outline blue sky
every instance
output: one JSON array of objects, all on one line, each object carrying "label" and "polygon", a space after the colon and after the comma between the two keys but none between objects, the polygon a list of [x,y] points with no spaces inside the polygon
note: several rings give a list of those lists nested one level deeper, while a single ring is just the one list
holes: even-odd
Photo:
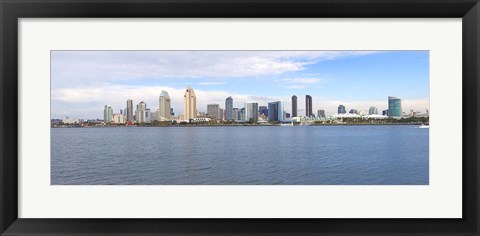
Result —
[{"label": "blue sky", "polygon": [[290,97],[295,94],[298,98],[299,115],[303,115],[305,107],[304,102],[305,94],[313,96],[313,110],[324,109],[327,114],[335,114],[338,104],[344,104],[347,109],[367,110],[371,106],[375,106],[380,110],[387,109],[387,96],[396,96],[402,98],[402,108],[407,114],[410,109],[423,112],[429,108],[429,51],[424,51],[52,51],[51,58],[52,118],[62,118],[66,116],[81,118],[103,118],[103,105],[112,105],[115,113],[125,108],[127,99],[132,99],[135,105],[143,100],[152,111],[158,109],[158,97],[163,89],[170,94],[175,114],[183,114],[183,91],[189,85],[193,87],[197,96],[197,111],[206,111],[206,105],[213,103],[224,107],[225,97],[232,96],[234,100],[234,107],[243,107],[244,101],[257,101],[261,105],[266,105],[268,101],[280,100],[284,101],[286,111],[290,112]]}]

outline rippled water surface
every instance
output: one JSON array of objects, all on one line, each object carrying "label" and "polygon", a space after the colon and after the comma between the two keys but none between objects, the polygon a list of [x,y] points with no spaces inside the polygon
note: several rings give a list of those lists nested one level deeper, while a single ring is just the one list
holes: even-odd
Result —
[{"label": "rippled water surface", "polygon": [[393,126],[352,126],[236,127],[123,127],[101,128],[52,128],[51,133],[51,184],[56,185],[104,185],[108,184],[131,185],[316,185],[390,185],[407,184],[424,185],[429,183],[429,129],[420,129],[415,126]]}]

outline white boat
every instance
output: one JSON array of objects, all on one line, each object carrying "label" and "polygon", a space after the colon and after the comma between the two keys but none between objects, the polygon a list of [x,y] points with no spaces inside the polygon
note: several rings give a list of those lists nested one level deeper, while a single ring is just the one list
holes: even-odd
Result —
[{"label": "white boat", "polygon": [[418,127],[421,128],[429,128],[429,125],[426,125],[422,124]]}]

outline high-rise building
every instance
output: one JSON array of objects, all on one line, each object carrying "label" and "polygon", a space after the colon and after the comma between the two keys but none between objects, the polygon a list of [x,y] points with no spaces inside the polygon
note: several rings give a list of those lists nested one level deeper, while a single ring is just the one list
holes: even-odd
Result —
[{"label": "high-rise building", "polygon": [[402,116],[401,99],[396,97],[390,96],[388,98],[388,116],[391,117],[400,117]]},{"label": "high-rise building", "polygon": [[238,108],[233,108],[232,110],[232,114],[233,120],[240,120],[240,112]]},{"label": "high-rise building", "polygon": [[162,90],[162,91],[159,97],[159,120],[170,120],[171,116],[171,103],[170,98],[168,92]]},{"label": "high-rise building", "polygon": [[306,105],[306,112],[305,116],[308,117],[312,116],[313,115],[312,104],[312,97],[310,95],[306,95],[306,101],[305,99]]},{"label": "high-rise building", "polygon": [[156,121],[160,121],[160,110],[158,109],[156,109],[155,112],[151,112],[150,117],[150,122]]},{"label": "high-rise building", "polygon": [[283,113],[283,106],[281,101],[278,101],[274,102],[269,102],[268,105],[269,114],[268,115],[268,120],[271,121],[282,121],[284,120]]},{"label": "high-rise building", "polygon": [[369,108],[369,113],[367,114],[372,115],[378,114],[378,109],[376,107],[372,106]]},{"label": "high-rise building", "polygon": [[245,108],[241,108],[240,111],[240,120],[245,121]]},{"label": "high-rise building", "polygon": [[185,120],[188,122],[197,116],[196,101],[196,97],[193,88],[190,86],[188,86],[185,91],[184,96],[184,113],[183,115]]},{"label": "high-rise building", "polygon": [[266,118],[268,115],[268,110],[267,106],[259,106],[259,116],[263,114]]},{"label": "high-rise building", "polygon": [[225,110],[223,108],[219,108],[218,119],[219,120],[224,120],[224,119],[225,115],[224,117]]},{"label": "high-rise building", "polygon": [[127,122],[129,121],[133,121],[133,101],[130,99],[127,100],[126,116]]},{"label": "high-rise building", "polygon": [[357,114],[357,110],[356,109],[352,109],[348,112],[351,114]]},{"label": "high-rise building", "polygon": [[137,106],[137,109],[135,113],[136,121],[138,123],[145,123],[146,121],[147,116],[146,111],[147,107],[145,102],[141,101]]},{"label": "high-rise building", "polygon": [[125,122],[125,116],[123,114],[117,113],[115,114],[113,114],[112,121],[113,123],[120,124],[124,124]]},{"label": "high-rise building", "polygon": [[340,105],[339,104],[337,113],[340,114],[346,114],[346,109],[344,105]]},{"label": "high-rise building", "polygon": [[291,99],[292,99],[292,112],[291,110],[292,117],[297,117],[297,96],[295,95],[293,95]]},{"label": "high-rise building", "polygon": [[388,108],[387,110],[383,110],[382,113],[383,114],[381,115],[388,116]]},{"label": "high-rise building", "polygon": [[220,120],[220,116],[219,115],[220,111],[219,104],[208,104],[207,107],[207,113],[209,117],[213,119]]},{"label": "high-rise building", "polygon": [[175,116],[175,114],[172,107],[171,109],[170,107],[170,113],[171,117]]},{"label": "high-rise building", "polygon": [[321,118],[325,118],[326,117],[325,112],[325,110],[318,110],[317,113],[318,117]]},{"label": "high-rise building", "polygon": [[105,105],[104,110],[104,122],[107,123],[111,123],[113,118],[113,110],[111,106],[109,105]]},{"label": "high-rise building", "polygon": [[233,113],[233,100],[230,96],[226,98],[225,103],[225,120],[234,120]]},{"label": "high-rise building", "polygon": [[258,121],[258,103],[256,102],[245,102],[245,121],[250,121],[251,118],[254,121]]},{"label": "high-rise building", "polygon": [[150,108],[146,108],[145,111],[145,121],[146,123],[150,123],[151,121],[151,117]]}]

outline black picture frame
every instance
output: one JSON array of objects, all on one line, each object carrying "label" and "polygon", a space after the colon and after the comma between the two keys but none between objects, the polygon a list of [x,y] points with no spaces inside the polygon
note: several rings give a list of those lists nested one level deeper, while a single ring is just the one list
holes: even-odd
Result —
[{"label": "black picture frame", "polygon": [[[141,1],[129,0],[110,1],[78,0],[0,0],[1,77],[0,82],[1,93],[0,100],[0,172],[0,235],[7,235],[188,235],[194,234],[217,235],[348,235],[479,235],[480,226],[479,215],[479,127],[480,7],[478,0],[270,0],[146,0]],[[339,17],[404,18],[408,17],[429,18],[462,18],[463,62],[462,95],[463,103],[462,107],[463,169],[462,183],[463,193],[463,218],[459,219],[28,219],[18,218],[18,108],[18,18],[59,18],[69,18],[178,17],[287,17]]]}]

